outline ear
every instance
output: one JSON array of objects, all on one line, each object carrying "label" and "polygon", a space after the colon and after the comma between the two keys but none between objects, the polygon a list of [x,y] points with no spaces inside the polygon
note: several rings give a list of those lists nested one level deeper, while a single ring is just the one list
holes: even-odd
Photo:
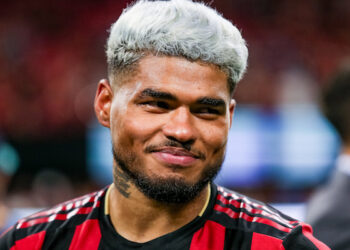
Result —
[{"label": "ear", "polygon": [[109,128],[110,126],[110,112],[113,96],[113,91],[107,79],[102,79],[98,84],[98,85],[95,97],[94,106],[95,112],[98,120],[100,124],[104,126]]},{"label": "ear", "polygon": [[231,128],[232,124],[232,120],[234,112],[236,105],[236,101],[233,99],[231,99],[229,106],[230,119],[230,123],[229,127]]}]

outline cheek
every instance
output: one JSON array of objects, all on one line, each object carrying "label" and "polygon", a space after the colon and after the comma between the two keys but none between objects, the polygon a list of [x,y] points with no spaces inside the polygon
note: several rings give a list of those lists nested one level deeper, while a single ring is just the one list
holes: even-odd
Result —
[{"label": "cheek", "polygon": [[219,124],[221,125],[207,126],[205,130],[202,130],[202,137],[205,144],[208,149],[214,151],[212,152],[216,152],[219,151],[225,147],[227,141],[228,131],[228,125],[226,124]]},{"label": "cheek", "polygon": [[139,143],[143,143],[151,138],[156,134],[160,127],[155,119],[151,119],[141,116],[143,115],[133,113],[129,114],[127,111],[123,116],[115,125],[115,132],[119,139],[121,145],[124,144],[133,145]]}]

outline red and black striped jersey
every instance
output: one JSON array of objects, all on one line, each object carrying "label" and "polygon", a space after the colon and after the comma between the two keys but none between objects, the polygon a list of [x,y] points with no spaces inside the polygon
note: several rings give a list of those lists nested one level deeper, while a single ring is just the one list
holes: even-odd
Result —
[{"label": "red and black striped jersey", "polygon": [[91,250],[114,249],[141,249],[145,250],[162,248],[174,250],[181,249],[199,250],[248,249],[258,250],[287,249],[329,249],[326,245],[314,238],[310,226],[289,217],[265,204],[224,188],[211,184],[211,193],[208,205],[203,214],[184,226],[175,231],[145,243],[132,242],[124,238],[115,231],[109,216],[105,211],[106,189],[63,203],[51,209],[40,212],[20,220],[11,228],[0,237],[0,250],[13,249],[77,249],[82,250],[87,249]]}]

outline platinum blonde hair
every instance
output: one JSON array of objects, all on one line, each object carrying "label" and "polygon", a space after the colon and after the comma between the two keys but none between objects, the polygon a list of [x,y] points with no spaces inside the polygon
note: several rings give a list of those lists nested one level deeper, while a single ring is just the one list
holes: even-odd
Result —
[{"label": "platinum blonde hair", "polygon": [[216,65],[228,75],[228,82],[232,93],[238,81],[242,78],[247,66],[248,50],[246,44],[239,31],[234,25],[215,10],[202,3],[186,0],[154,1],[140,0],[131,6],[125,9],[117,21],[112,25],[106,51],[107,56],[108,68],[110,77],[121,72],[147,54],[176,56],[183,57],[192,61],[200,60],[207,63],[211,63]]}]

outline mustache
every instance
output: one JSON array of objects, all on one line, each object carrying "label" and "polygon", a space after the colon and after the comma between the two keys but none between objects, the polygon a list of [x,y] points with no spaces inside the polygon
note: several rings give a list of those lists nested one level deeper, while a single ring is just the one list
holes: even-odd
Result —
[{"label": "mustache", "polygon": [[193,146],[187,143],[183,143],[176,141],[172,140],[168,140],[166,141],[156,145],[150,145],[145,148],[145,153],[150,153],[158,151],[165,147],[170,147],[179,148],[187,151],[194,155],[198,158],[204,160],[206,159],[205,154],[199,150],[196,149],[192,147]]}]

